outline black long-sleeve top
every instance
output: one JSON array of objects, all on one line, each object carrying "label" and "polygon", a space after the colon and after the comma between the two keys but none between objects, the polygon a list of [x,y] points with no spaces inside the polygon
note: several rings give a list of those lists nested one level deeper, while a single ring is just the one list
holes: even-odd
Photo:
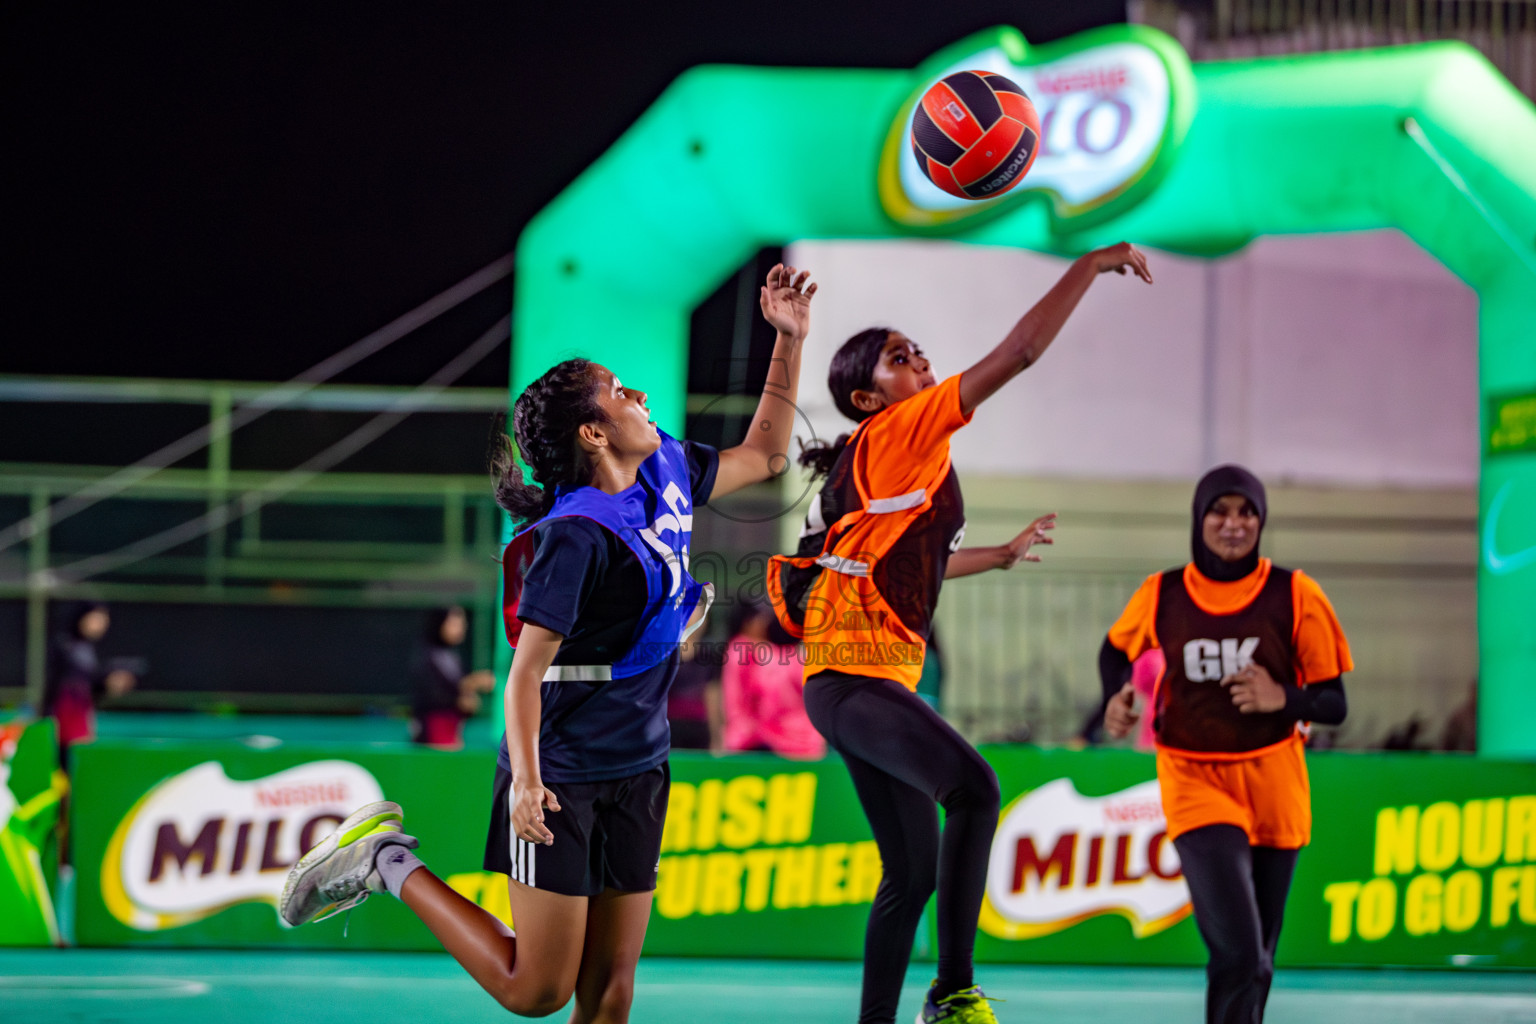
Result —
[{"label": "black long-sleeve top", "polygon": [[54,636],[50,649],[44,689],[42,714],[53,714],[61,694],[66,690],[88,691],[92,703],[100,699],[104,692],[106,675],[93,642],[67,632],[62,632]]},{"label": "black long-sleeve top", "polygon": [[413,668],[412,679],[412,711],[418,719],[432,711],[457,710],[461,691],[460,684],[465,674],[460,656],[454,648],[432,644],[421,651]]}]

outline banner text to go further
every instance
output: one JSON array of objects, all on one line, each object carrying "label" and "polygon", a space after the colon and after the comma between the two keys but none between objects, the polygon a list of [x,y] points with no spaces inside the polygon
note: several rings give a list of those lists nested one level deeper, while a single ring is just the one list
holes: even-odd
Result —
[{"label": "banner text to go further", "polygon": [[1329,941],[1336,945],[1357,937],[1371,943],[1385,938],[1400,926],[1408,936],[1418,937],[1442,932],[1467,932],[1485,919],[1491,928],[1507,928],[1517,916],[1522,924],[1536,925],[1536,795],[1382,808],[1377,815],[1374,855],[1374,878],[1366,881],[1341,881],[1328,885],[1322,893],[1330,908]]}]

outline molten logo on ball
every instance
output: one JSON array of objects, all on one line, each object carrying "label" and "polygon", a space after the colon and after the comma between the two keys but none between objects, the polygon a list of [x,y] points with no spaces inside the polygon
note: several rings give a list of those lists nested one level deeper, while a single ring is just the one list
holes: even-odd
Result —
[{"label": "molten logo on ball", "polygon": [[961,198],[983,199],[1002,194],[1022,179],[1032,163],[1038,147],[1040,123],[1033,104],[1020,86],[1002,75],[983,71],[962,71],[944,77],[927,91],[913,113],[911,140],[914,155],[922,172],[942,190]]}]

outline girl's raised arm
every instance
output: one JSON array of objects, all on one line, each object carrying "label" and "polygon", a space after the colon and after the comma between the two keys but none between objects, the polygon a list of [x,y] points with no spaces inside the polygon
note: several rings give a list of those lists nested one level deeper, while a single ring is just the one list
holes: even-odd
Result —
[{"label": "girl's raised arm", "polygon": [[1144,255],[1128,242],[1122,242],[1114,246],[1089,252],[1073,262],[1057,284],[1024,315],[995,349],[963,373],[959,386],[962,408],[967,415],[1015,376],[1033,364],[1047,348],[1098,274],[1111,271],[1124,275],[1129,271],[1150,284],[1152,280]]},{"label": "girl's raised arm", "polygon": [[809,325],[810,303],[818,285],[808,282],[809,273],[780,264],[771,269],[760,292],[760,305],[765,319],[776,328],[777,334],[767,381],[743,443],[721,450],[711,499],[784,473],[789,464],[788,452],[795,414],[802,347]]}]

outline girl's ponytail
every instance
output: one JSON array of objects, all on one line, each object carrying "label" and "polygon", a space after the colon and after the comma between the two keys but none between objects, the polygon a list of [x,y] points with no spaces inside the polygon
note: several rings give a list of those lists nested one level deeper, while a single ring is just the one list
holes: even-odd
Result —
[{"label": "girl's ponytail", "polygon": [[[521,523],[541,518],[553,505],[557,485],[579,486],[590,482],[591,468],[577,441],[577,432],[583,424],[607,420],[597,400],[597,385],[590,360],[572,359],[556,365],[525,389],[513,405],[513,438],[508,438],[503,430],[497,430],[490,461],[497,503]],[[533,483],[527,482],[518,461],[518,455],[530,470]]]}]

